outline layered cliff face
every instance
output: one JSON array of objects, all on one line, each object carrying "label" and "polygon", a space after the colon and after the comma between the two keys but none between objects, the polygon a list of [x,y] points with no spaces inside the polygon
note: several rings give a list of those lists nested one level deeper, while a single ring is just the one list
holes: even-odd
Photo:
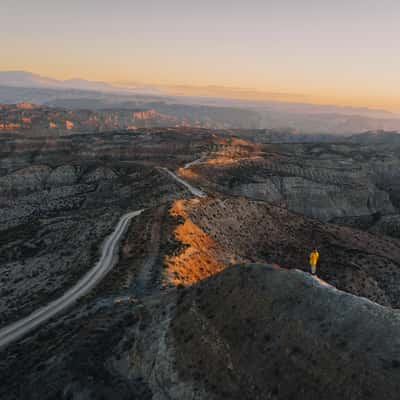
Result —
[{"label": "layered cliff face", "polygon": [[237,154],[226,155],[233,151],[228,147],[213,154],[204,162],[191,166],[190,170],[182,172],[188,179],[192,179],[212,190],[269,202],[285,207],[292,211],[325,221],[339,221],[346,223],[347,218],[360,219],[371,217],[370,225],[382,215],[398,214],[398,201],[400,190],[395,183],[399,178],[400,159],[397,152],[391,151],[387,148],[357,147],[345,144],[339,145],[294,145],[268,145],[258,149],[257,156],[245,156]]},{"label": "layered cliff face", "polygon": [[356,181],[348,186],[313,181],[296,176],[288,177],[272,176],[274,177],[262,179],[258,182],[246,183],[234,188],[233,193],[254,199],[259,199],[284,206],[295,212],[317,218],[326,221],[336,218],[352,216],[357,217],[372,215],[377,213],[384,214],[394,213],[395,209],[391,203],[389,195],[385,192],[378,189],[374,184],[356,185]]},{"label": "layered cliff face", "polygon": [[139,107],[133,103],[129,105],[121,104],[121,108],[104,105],[104,108],[94,110],[89,108],[62,108],[26,103],[20,103],[15,105],[0,104],[0,132],[10,132],[36,136],[48,136],[63,135],[71,133],[83,133],[104,132],[116,130],[133,130],[146,127],[174,127],[183,126],[216,129],[249,126],[257,127],[258,115],[250,110],[232,109],[218,107],[188,106],[176,104],[152,103],[144,103]]},{"label": "layered cliff face", "polygon": [[173,116],[160,113],[153,109],[137,110],[101,110],[97,111],[81,110],[75,110],[71,111],[66,109],[45,107],[28,103],[20,103],[16,105],[3,105],[0,109],[0,131],[5,132],[15,132],[39,136],[65,134],[72,132],[82,132],[86,133],[128,129],[135,129],[148,126],[171,126],[180,125],[180,121]]}]

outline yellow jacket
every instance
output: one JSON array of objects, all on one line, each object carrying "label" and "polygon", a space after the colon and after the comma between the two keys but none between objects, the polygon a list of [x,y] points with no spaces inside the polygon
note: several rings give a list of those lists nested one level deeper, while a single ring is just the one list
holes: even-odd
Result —
[{"label": "yellow jacket", "polygon": [[316,265],[318,261],[319,256],[319,252],[317,251],[312,251],[310,255],[310,264],[312,265]]}]

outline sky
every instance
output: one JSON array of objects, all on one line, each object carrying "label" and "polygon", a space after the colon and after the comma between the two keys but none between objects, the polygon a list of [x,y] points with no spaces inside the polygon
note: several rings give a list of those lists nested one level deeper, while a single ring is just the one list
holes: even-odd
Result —
[{"label": "sky", "polygon": [[145,84],[160,85],[170,92],[257,99],[268,98],[289,101],[358,106],[400,111],[400,1],[396,0],[207,0],[17,0],[0,0],[0,70],[24,70],[59,79],[80,78],[126,84]]}]

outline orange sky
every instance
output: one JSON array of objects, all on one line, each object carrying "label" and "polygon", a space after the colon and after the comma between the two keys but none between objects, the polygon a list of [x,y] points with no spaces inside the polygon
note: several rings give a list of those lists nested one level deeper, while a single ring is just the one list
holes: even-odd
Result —
[{"label": "orange sky", "polygon": [[400,2],[391,0],[339,0],[335,2],[323,0],[283,0],[279,2],[264,0],[250,0],[246,2],[231,0],[204,0],[200,2],[177,0],[168,1],[150,0],[143,2],[115,0],[111,3],[104,0],[58,2],[47,0],[21,1],[2,0],[0,7],[0,70],[24,70],[62,79],[75,77],[113,82],[131,82],[161,85],[170,92],[243,98],[266,99],[362,106],[400,111],[400,53],[397,48],[400,41]]}]

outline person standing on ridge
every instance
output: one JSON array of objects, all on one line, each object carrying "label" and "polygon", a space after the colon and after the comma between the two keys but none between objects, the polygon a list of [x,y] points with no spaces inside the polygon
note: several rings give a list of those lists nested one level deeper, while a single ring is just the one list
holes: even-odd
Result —
[{"label": "person standing on ridge", "polygon": [[310,261],[311,271],[312,275],[316,275],[317,264],[318,262],[319,257],[319,253],[317,249],[315,247],[310,254],[309,263]]}]

